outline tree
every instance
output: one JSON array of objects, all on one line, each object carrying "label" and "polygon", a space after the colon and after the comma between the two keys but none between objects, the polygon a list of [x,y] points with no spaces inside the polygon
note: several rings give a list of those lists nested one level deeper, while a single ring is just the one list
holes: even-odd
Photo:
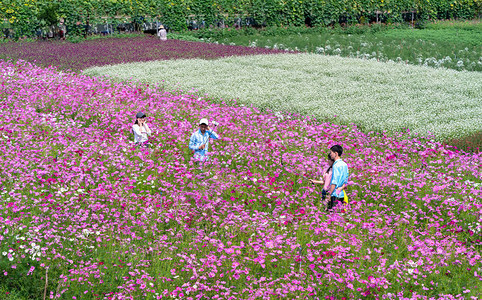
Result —
[{"label": "tree", "polygon": [[54,3],[50,3],[41,10],[39,14],[39,18],[40,20],[45,22],[44,24],[48,26],[53,26],[57,25],[59,21],[58,10],[58,4]]}]

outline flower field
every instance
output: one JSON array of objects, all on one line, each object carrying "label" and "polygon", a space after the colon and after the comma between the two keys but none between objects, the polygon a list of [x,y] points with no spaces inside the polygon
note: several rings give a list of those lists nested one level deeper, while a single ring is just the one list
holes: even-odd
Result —
[{"label": "flower field", "polygon": [[89,68],[84,74],[105,75],[121,79],[135,78],[141,81],[154,83],[163,81],[172,87],[177,86],[187,90],[194,88],[218,99],[229,99],[238,98],[241,103],[279,111],[295,112],[341,124],[355,123],[367,131],[385,131],[394,132],[407,130],[423,135],[432,134],[439,140],[462,137],[480,131],[482,127],[482,100],[482,72],[460,72],[449,70],[374,61],[308,54],[279,54],[239,57],[231,57],[209,61],[199,59],[127,64]]},{"label": "flower field", "polygon": [[[36,66],[24,61],[13,63],[0,60],[0,104],[2,108],[0,174],[0,298],[5,299],[24,299],[30,296],[67,299],[389,299],[477,299],[482,296],[481,217],[482,155],[464,153],[430,140],[401,134],[390,136],[361,132],[357,127],[336,125],[293,114],[281,114],[238,105],[226,106],[188,92],[167,92],[154,84],[124,83]],[[338,142],[346,149],[343,157],[350,167],[349,197],[350,205],[335,213],[325,213],[319,201],[321,193],[305,180],[322,176],[327,148]],[[206,116],[221,123],[218,132],[221,138],[210,145],[212,157],[202,170],[191,162],[187,142],[199,119]],[[131,128],[134,116],[140,110],[147,112],[154,148],[150,152],[133,148]],[[481,86],[465,77],[474,74],[450,73],[453,80],[468,81],[474,94]],[[470,98],[470,90],[456,83],[451,87]],[[435,93],[422,82],[416,87],[428,94]],[[286,77],[286,84],[297,82],[297,77]],[[279,56],[278,60],[290,60],[291,56]],[[278,64],[277,72],[284,72]]]},{"label": "flower field", "polygon": [[8,59],[15,60],[20,59],[30,61],[42,66],[58,66],[64,69],[79,71],[88,67],[144,61],[190,58],[212,59],[226,56],[280,53],[280,51],[258,48],[254,48],[239,46],[230,46],[172,40],[162,42],[155,37],[133,37],[91,40],[76,44],[65,42],[54,42],[0,43],[0,59]]}]

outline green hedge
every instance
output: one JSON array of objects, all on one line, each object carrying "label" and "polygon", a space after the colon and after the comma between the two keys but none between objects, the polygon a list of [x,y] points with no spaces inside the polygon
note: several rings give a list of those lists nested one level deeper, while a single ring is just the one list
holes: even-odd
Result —
[{"label": "green hedge", "polygon": [[236,17],[249,17],[260,25],[273,26],[302,26],[308,19],[315,26],[337,23],[342,18],[351,23],[366,22],[378,12],[382,12],[386,22],[400,22],[403,12],[416,11],[418,16],[423,19],[438,19],[457,18],[470,19],[480,17],[482,5],[482,0],[68,0],[1,0],[0,5],[0,20],[4,20],[3,26],[14,28],[17,36],[29,36],[34,35],[34,29],[46,25],[41,16],[45,9],[55,9],[55,13],[59,19],[64,18],[71,32],[81,32],[80,24],[103,22],[108,21],[112,23],[129,22],[141,16],[150,21],[157,19],[175,30],[182,30],[187,28],[187,20],[203,21],[208,25],[215,24],[221,20],[225,20],[225,24],[232,26]]}]

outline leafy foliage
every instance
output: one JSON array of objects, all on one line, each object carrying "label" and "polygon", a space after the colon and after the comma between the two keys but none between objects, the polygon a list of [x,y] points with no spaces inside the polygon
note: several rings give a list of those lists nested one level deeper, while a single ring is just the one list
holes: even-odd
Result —
[{"label": "leafy foliage", "polygon": [[58,8],[58,4],[50,4],[42,9],[39,14],[39,19],[49,26],[55,25],[59,22],[59,18],[57,12]]},{"label": "leafy foliage", "polygon": [[313,26],[340,23],[365,23],[378,18],[388,23],[401,20],[406,13],[415,12],[418,19],[474,18],[480,15],[482,4],[481,0],[440,0],[432,1],[410,0],[389,1],[385,0],[349,0],[345,1],[331,0],[322,1],[316,0],[182,0],[175,1],[167,0],[78,0],[66,1],[56,0],[52,1],[42,0],[5,0],[0,3],[0,18],[6,20],[15,30],[17,36],[24,36],[32,33],[32,27],[39,23],[41,13],[49,6],[58,5],[58,16],[66,19],[70,32],[79,33],[78,24],[97,21],[116,23],[127,21],[132,22],[136,17],[143,16],[149,21],[156,19],[175,30],[187,29],[189,20],[203,22],[206,26],[224,24],[233,26],[237,19],[241,18],[243,24],[258,25],[278,25],[283,26],[292,25],[297,26],[308,24]]}]

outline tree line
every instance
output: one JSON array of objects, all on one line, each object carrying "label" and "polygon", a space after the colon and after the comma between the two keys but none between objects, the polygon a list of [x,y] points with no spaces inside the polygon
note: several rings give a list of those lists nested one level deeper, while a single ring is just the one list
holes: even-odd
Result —
[{"label": "tree line", "polygon": [[124,22],[136,23],[145,22],[159,22],[176,31],[185,30],[199,24],[203,26],[290,26],[325,26],[341,23],[353,24],[379,21],[390,22],[399,22],[405,20],[451,19],[453,18],[470,19],[481,17],[482,0],[318,0],[68,0],[3,0],[0,4],[0,19],[4,28],[10,28],[16,36],[33,36],[39,28],[51,25],[62,20],[72,35],[81,34],[86,24],[112,23],[117,24]]}]

